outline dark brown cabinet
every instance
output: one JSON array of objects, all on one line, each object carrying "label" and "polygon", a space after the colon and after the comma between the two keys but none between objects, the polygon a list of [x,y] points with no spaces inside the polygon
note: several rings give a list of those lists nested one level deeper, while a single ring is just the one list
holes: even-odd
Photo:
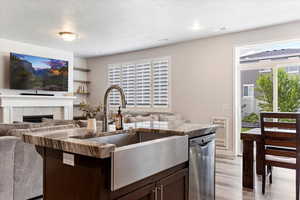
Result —
[{"label": "dark brown cabinet", "polygon": [[93,200],[188,200],[188,162],[182,163],[169,169],[163,171],[119,189],[111,192],[110,185],[111,178],[110,173],[111,170],[110,165],[111,162],[109,158],[105,159],[100,159],[79,155],[75,155],[75,165],[71,166],[67,165],[62,162],[62,151],[44,148],[39,150],[44,159],[44,200],[86,200],[84,199]]},{"label": "dark brown cabinet", "polygon": [[177,172],[158,181],[154,184],[152,184],[145,186],[130,193],[120,198],[116,199],[117,200],[188,200],[188,169],[184,169]]},{"label": "dark brown cabinet", "polygon": [[158,190],[158,198],[156,199],[163,200],[188,200],[188,169],[183,169],[165,178],[164,178],[158,182],[157,182],[156,186]]},{"label": "dark brown cabinet", "polygon": [[151,184],[128,194],[122,197],[117,199],[118,200],[156,200],[155,196],[156,194],[156,189],[155,184]]}]

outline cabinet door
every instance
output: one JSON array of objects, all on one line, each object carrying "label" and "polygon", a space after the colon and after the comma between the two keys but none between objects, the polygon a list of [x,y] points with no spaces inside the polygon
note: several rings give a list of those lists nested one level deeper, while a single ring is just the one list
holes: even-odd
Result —
[{"label": "cabinet door", "polygon": [[134,191],[124,196],[117,199],[118,200],[156,200],[155,196],[157,195],[157,191],[155,187],[155,184],[151,184],[144,187]]},{"label": "cabinet door", "polygon": [[188,169],[183,169],[163,179],[158,182],[157,183],[158,195],[158,199],[161,200],[188,200]]}]

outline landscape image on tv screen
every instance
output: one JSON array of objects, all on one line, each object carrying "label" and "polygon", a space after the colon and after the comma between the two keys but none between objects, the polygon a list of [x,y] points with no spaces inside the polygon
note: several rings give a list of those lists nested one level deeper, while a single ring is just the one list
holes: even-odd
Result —
[{"label": "landscape image on tv screen", "polygon": [[11,89],[21,89],[26,90],[30,89],[35,90],[60,91],[68,91],[68,61],[39,57],[33,56],[14,53],[10,53],[10,85]]}]

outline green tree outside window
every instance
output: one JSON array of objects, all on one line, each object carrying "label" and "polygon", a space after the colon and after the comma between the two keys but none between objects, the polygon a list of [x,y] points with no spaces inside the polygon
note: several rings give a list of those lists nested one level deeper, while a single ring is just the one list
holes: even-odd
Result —
[{"label": "green tree outside window", "polygon": [[[298,74],[288,74],[283,68],[279,68],[278,71],[278,110],[281,112],[296,112],[300,106],[300,78]],[[272,75],[272,73],[264,74],[260,75],[256,82],[256,89],[255,87],[256,95],[256,99],[260,101],[259,106],[262,111],[273,111],[273,80]]]}]

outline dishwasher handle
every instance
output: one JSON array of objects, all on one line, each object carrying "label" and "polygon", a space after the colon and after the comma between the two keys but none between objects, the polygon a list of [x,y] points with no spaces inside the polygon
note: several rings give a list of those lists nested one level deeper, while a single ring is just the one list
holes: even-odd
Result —
[{"label": "dishwasher handle", "polygon": [[205,146],[209,143],[213,141],[215,138],[215,134],[210,134],[212,135],[207,135],[202,137],[198,137],[190,140],[190,145],[196,145]]}]

